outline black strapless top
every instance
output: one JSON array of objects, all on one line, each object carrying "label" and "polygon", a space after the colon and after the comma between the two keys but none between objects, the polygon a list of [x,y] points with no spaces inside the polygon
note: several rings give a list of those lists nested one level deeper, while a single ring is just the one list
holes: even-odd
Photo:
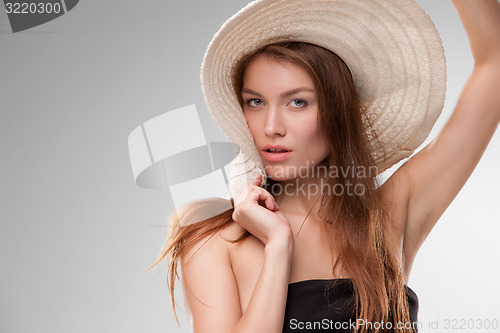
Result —
[{"label": "black strapless top", "polygon": [[[353,333],[356,326],[357,320],[355,310],[355,297],[353,284],[351,279],[336,279],[335,285],[328,290],[329,306],[325,294],[325,289],[329,283],[334,280],[328,279],[313,279],[291,283],[288,287],[288,294],[286,306],[283,333],[302,332],[322,332]],[[417,326],[418,318],[418,298],[416,294],[412,289],[405,285],[409,304],[410,319],[414,324],[414,332],[418,332]],[[375,331],[374,326],[381,323],[372,323],[371,328],[367,322],[365,326],[369,331]],[[359,322],[361,325],[361,318]]]}]

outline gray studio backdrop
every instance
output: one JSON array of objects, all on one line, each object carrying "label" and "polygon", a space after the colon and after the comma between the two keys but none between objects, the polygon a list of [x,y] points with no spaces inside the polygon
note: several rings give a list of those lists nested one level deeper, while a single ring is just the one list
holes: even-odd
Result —
[{"label": "gray studio backdrop", "polygon": [[[12,33],[5,11],[0,11],[0,143],[1,147],[0,272],[0,333],[190,332],[184,311],[180,284],[177,290],[181,328],[175,325],[166,284],[164,266],[141,276],[140,272],[153,263],[165,237],[164,220],[173,207],[168,191],[143,189],[134,184],[126,139],[132,130],[152,117],[195,103],[208,141],[227,141],[210,118],[203,100],[199,82],[199,69],[205,49],[213,35],[224,21],[249,1],[239,0],[213,1],[174,1],[86,0],[56,20],[19,33]],[[477,319],[500,320],[500,286],[499,197],[500,137],[497,133],[471,178],[441,219],[421,249],[415,261],[409,283],[420,298],[419,319],[425,325],[421,332],[442,332],[446,320]],[[472,60],[464,31],[450,2],[446,0],[419,0],[435,22],[443,40],[448,60],[448,92],[445,110],[432,135],[444,124],[472,67]],[[429,322],[439,322],[439,331],[428,327]]]}]

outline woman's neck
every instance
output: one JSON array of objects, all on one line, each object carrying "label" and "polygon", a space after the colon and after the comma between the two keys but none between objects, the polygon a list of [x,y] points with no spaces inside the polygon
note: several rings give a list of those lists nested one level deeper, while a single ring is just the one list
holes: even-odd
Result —
[{"label": "woman's neck", "polygon": [[273,185],[272,192],[275,193],[275,198],[280,210],[297,215],[305,215],[309,214],[310,219],[317,219],[321,200],[322,190],[326,183],[326,178],[314,177],[298,177],[290,180],[277,182]]}]

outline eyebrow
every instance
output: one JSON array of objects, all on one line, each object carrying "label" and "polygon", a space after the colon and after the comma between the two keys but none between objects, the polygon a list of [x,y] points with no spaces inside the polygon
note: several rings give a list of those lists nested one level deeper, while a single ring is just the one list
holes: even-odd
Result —
[{"label": "eyebrow", "polygon": [[[288,97],[297,93],[302,92],[309,92],[314,93],[314,90],[309,88],[303,87],[299,88],[297,88],[283,93],[279,96],[282,98]],[[257,92],[253,90],[248,88],[244,88],[243,90],[242,88],[242,93],[246,93],[255,95],[259,97],[262,97],[262,95]]]}]

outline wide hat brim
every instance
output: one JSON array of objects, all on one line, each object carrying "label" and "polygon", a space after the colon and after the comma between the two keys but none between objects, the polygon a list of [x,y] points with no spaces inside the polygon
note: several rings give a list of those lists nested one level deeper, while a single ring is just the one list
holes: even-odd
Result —
[{"label": "wide hat brim", "polygon": [[363,117],[373,156],[380,172],[409,156],[424,142],[440,114],[444,104],[446,87],[446,68],[444,52],[438,32],[426,12],[413,0],[258,0],[249,4],[223,24],[209,45],[202,64],[201,77],[202,88],[208,109],[214,120],[231,141],[240,148],[240,153],[233,163],[230,182],[230,191],[247,183],[259,173],[266,177],[263,165],[232,85],[235,66],[241,57],[267,44],[283,41],[300,41],[319,45],[337,54],[349,67],[362,105]]}]

